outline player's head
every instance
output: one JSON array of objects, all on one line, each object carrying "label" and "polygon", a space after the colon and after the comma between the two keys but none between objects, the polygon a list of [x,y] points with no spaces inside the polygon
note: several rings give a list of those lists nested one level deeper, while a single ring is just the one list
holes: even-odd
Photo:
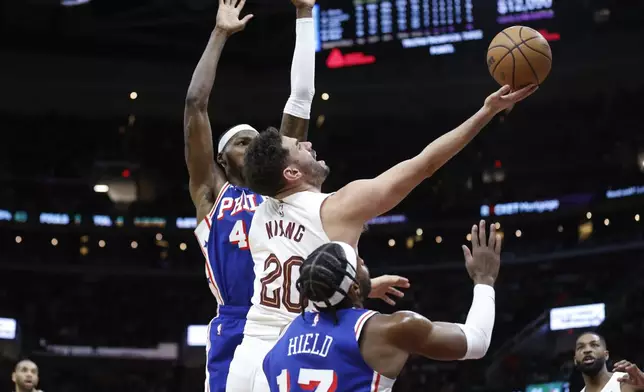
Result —
[{"label": "player's head", "polygon": [[607,349],[605,339],[599,334],[592,332],[586,332],[577,337],[575,349],[574,360],[576,369],[588,376],[596,376],[602,369],[606,369],[606,362],[609,357],[609,353]]},{"label": "player's head", "polygon": [[252,127],[246,124],[242,124],[231,128],[221,135],[217,144],[217,163],[221,165],[228,177],[243,178],[243,173],[244,155],[248,146],[253,138],[257,137],[259,133]]},{"label": "player's head", "polygon": [[371,290],[371,286],[369,272],[363,261],[349,244],[339,242],[331,242],[321,246],[309,255],[300,268],[300,277],[295,284],[301,295],[302,302],[311,301],[319,311],[334,311],[338,309],[353,307],[362,307],[364,302]]},{"label": "player's head", "polygon": [[253,140],[247,150],[244,162],[244,177],[249,187],[254,191],[263,195],[274,197],[281,192],[305,184],[320,188],[329,173],[329,169],[323,161],[317,161],[315,152],[310,142],[299,142],[295,139],[281,135],[279,131],[273,128],[269,128]]},{"label": "player's head", "polygon": [[37,365],[32,361],[27,359],[23,359],[17,363],[12,374],[12,381],[16,386],[16,391],[30,391],[35,390],[38,384],[39,380],[39,374]]}]

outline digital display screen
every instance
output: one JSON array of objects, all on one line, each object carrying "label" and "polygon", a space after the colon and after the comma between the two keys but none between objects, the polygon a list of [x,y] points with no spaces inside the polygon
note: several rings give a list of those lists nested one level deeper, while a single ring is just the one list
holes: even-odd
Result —
[{"label": "digital display screen", "polygon": [[504,28],[527,21],[555,18],[554,0],[369,0],[320,0],[314,13],[315,22],[318,33],[318,51],[391,43],[400,48],[429,47],[429,55],[454,53],[458,45],[463,42],[490,39]]}]

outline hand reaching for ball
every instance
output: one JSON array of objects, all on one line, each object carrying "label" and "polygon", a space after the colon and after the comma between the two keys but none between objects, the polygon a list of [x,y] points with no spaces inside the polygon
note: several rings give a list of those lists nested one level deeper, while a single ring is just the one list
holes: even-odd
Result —
[{"label": "hand reaching for ball", "polygon": [[484,107],[489,110],[493,111],[495,114],[505,110],[511,109],[516,103],[523,100],[534,93],[538,89],[538,85],[529,85],[517,91],[512,91],[510,85],[505,85],[496,92],[492,94],[485,100]]}]

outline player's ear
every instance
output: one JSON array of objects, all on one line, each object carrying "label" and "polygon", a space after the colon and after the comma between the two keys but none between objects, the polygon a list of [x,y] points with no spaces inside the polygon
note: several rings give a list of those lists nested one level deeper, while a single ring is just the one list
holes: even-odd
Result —
[{"label": "player's ear", "polygon": [[227,164],[223,156],[223,153],[218,153],[216,157],[216,160],[218,164],[225,168],[227,165]]},{"label": "player's ear", "polygon": [[293,166],[288,166],[284,169],[283,174],[285,179],[290,182],[298,180],[302,175],[302,172],[297,168]]},{"label": "player's ear", "polygon": [[11,379],[13,383],[16,383],[16,374],[17,373],[13,372],[12,373]]},{"label": "player's ear", "polygon": [[609,358],[609,352],[608,350],[604,350],[604,355],[606,360],[610,359]]},{"label": "player's ear", "polygon": [[359,285],[357,283],[353,282],[350,287],[348,293],[347,293],[350,299],[353,304],[361,302],[361,294]]}]

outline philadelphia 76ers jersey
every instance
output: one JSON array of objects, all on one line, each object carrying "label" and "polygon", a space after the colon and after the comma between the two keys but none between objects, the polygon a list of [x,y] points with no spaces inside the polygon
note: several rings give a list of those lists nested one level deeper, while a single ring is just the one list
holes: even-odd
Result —
[{"label": "philadelphia 76ers jersey", "polygon": [[306,312],[303,317],[297,317],[272,349],[264,358],[263,369],[269,383],[271,392],[302,392],[314,390],[318,392],[390,392],[395,381],[385,377],[374,371],[364,360],[360,351],[359,342],[362,329],[366,323],[376,312],[364,309],[344,309],[337,312],[337,320],[329,313]]},{"label": "philadelphia 76ers jersey", "polygon": [[194,231],[206,259],[205,268],[209,286],[219,305],[250,307],[253,293],[254,276],[254,264],[249,248],[248,233],[254,213],[263,200],[262,196],[255,193],[246,188],[238,187],[226,182],[221,190],[212,210]]}]

